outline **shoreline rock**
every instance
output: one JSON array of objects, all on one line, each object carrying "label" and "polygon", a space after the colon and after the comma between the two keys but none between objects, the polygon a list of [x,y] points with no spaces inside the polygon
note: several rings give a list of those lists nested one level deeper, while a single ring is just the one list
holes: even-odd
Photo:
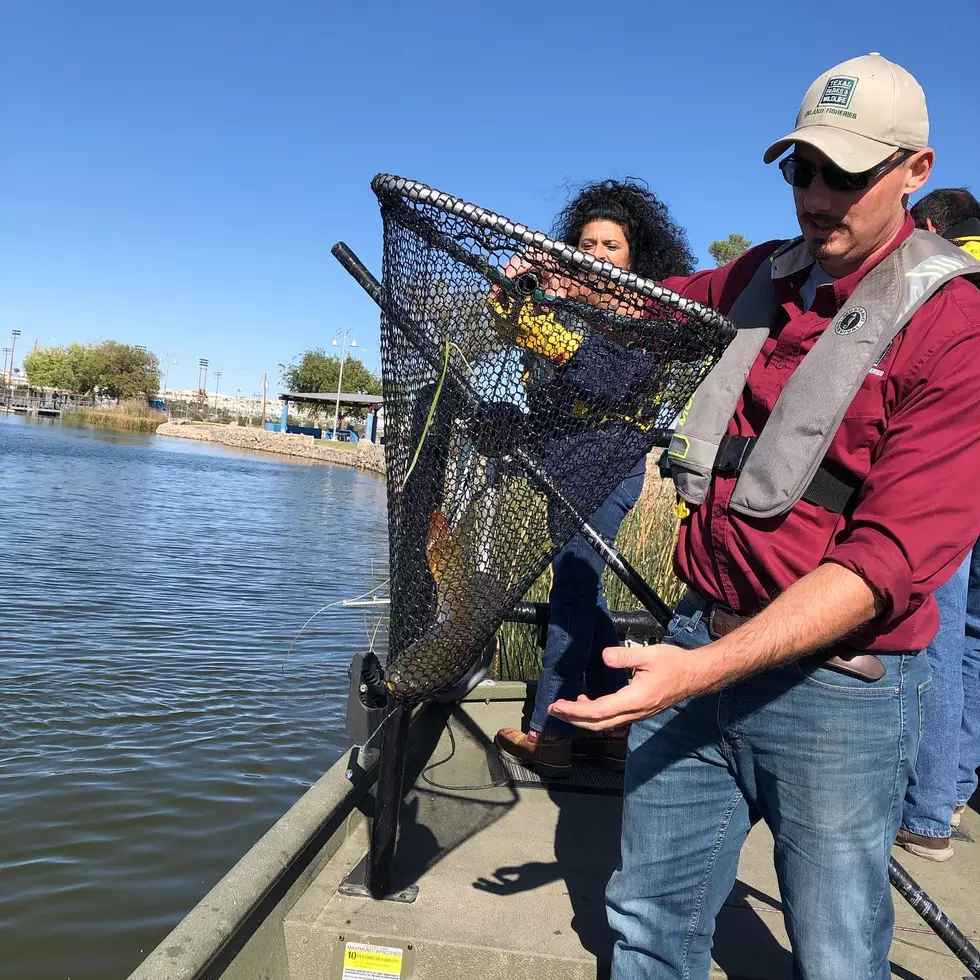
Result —
[{"label": "shoreline rock", "polygon": [[284,434],[263,429],[229,424],[190,423],[179,421],[171,421],[161,424],[156,430],[157,435],[217,443],[228,447],[303,458],[359,468],[385,476],[384,448],[365,441],[352,444],[347,448],[335,448],[321,445],[310,435]]}]

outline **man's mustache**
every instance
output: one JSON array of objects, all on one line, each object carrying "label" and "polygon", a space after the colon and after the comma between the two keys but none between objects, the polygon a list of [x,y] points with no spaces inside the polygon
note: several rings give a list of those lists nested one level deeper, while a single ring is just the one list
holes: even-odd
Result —
[{"label": "man's mustache", "polygon": [[799,219],[825,223],[832,223],[839,226],[843,221],[843,216],[840,217],[824,213],[814,213],[804,211],[799,214]]}]

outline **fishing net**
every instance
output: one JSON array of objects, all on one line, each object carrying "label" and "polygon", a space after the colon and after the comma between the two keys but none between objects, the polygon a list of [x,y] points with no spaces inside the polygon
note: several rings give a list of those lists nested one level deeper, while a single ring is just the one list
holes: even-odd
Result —
[{"label": "fishing net", "polygon": [[493,637],[507,612],[636,464],[658,443],[734,334],[731,324],[720,314],[501,217],[412,181],[381,175],[371,184],[380,201],[384,232],[381,330],[390,549],[391,600],[386,684],[396,699],[412,704],[436,696],[460,680]]}]

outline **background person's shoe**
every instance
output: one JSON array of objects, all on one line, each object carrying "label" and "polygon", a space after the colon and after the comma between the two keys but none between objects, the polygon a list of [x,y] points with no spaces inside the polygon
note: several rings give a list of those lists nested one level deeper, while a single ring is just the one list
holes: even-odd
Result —
[{"label": "background person's shoe", "polygon": [[602,732],[602,748],[597,761],[604,767],[612,771],[621,772],[625,771],[628,748],[629,725],[625,725]]},{"label": "background person's shoe", "polygon": [[959,828],[962,820],[962,816],[966,808],[966,803],[956,806],[954,809],[951,821],[951,828]]},{"label": "background person's shoe", "polygon": [[629,726],[621,726],[610,730],[581,736],[572,740],[572,756],[575,761],[593,762],[611,770],[621,772],[625,770],[628,742]]},{"label": "background person's shoe", "polygon": [[582,736],[573,738],[571,749],[572,759],[576,762],[597,762],[602,750],[602,741],[600,737],[590,733]]},{"label": "background person's shoe", "polygon": [[930,861],[941,863],[950,859],[954,853],[949,837],[940,838],[917,834],[901,826],[895,843],[911,853]]},{"label": "background person's shoe", "polygon": [[572,739],[554,736],[532,731],[526,733],[510,728],[499,730],[495,738],[495,742],[501,752],[519,763],[544,775],[555,777],[567,776],[571,772],[572,762]]}]

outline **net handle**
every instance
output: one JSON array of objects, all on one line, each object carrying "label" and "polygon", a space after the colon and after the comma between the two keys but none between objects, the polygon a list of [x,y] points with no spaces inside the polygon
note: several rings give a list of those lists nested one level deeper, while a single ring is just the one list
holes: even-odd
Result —
[{"label": "net handle", "polygon": [[598,275],[621,286],[639,293],[719,331],[730,339],[735,336],[736,328],[730,320],[715,309],[684,297],[654,282],[607,262],[599,261],[591,255],[497,214],[416,181],[389,174],[378,174],[371,182],[372,189],[382,203],[391,195],[435,207],[449,214],[465,217],[480,226],[505,235],[520,244],[538,249],[577,269]]}]

